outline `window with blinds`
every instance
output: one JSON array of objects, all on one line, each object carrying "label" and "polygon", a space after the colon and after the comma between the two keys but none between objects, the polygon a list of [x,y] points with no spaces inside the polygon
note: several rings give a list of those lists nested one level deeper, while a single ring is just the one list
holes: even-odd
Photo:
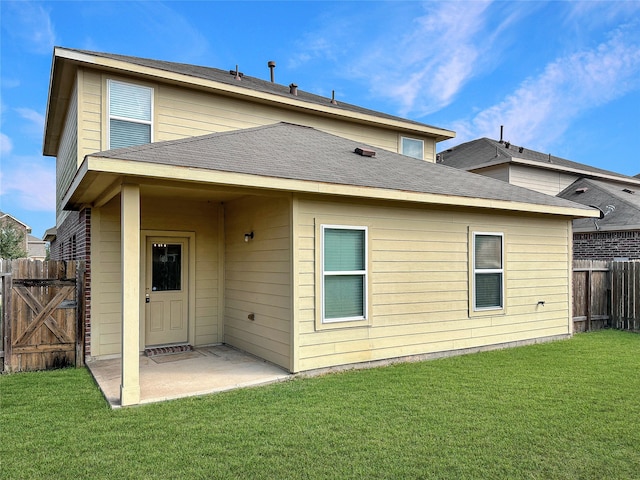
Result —
[{"label": "window with blinds", "polygon": [[322,323],[344,321],[361,320],[366,318],[367,292],[367,227],[323,226],[322,228],[322,290],[323,294],[322,305]]},{"label": "window with blinds", "polygon": [[401,137],[401,154],[412,157],[420,160],[424,159],[424,141],[419,139],[415,139],[406,137]]},{"label": "window with blinds", "polygon": [[108,149],[128,147],[152,142],[152,106],[153,88],[121,82],[113,80],[108,80],[108,92],[109,142]]},{"label": "window with blinds", "polygon": [[499,233],[474,233],[473,237],[474,295],[474,310],[499,309],[503,308],[504,304],[504,267],[503,244],[503,234]]}]

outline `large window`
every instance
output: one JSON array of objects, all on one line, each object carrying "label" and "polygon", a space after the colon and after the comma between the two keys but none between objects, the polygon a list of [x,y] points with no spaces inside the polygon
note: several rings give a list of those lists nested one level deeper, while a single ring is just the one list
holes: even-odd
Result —
[{"label": "large window", "polygon": [[424,144],[423,140],[416,139],[405,137],[401,137],[401,154],[419,159],[424,159]]},{"label": "large window", "polygon": [[347,321],[362,320],[366,319],[367,313],[367,227],[322,225],[322,322],[326,323]]},{"label": "large window", "polygon": [[144,144],[152,141],[152,107],[153,88],[110,80],[108,80],[108,118],[109,124],[108,149],[120,148]]},{"label": "large window", "polygon": [[473,233],[473,303],[475,311],[500,309],[504,308],[504,276],[503,233]]}]

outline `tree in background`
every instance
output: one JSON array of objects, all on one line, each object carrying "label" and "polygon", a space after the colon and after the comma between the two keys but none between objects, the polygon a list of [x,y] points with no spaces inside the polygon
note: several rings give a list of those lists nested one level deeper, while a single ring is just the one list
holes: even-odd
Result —
[{"label": "tree in background", "polygon": [[9,259],[26,258],[28,254],[23,248],[24,242],[24,234],[16,229],[12,224],[4,224],[0,230],[0,258]]}]

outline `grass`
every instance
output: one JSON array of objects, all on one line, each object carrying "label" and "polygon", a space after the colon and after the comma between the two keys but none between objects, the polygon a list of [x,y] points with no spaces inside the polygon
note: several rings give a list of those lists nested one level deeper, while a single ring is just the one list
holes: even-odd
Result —
[{"label": "grass", "polygon": [[422,478],[463,479],[494,478],[517,479],[640,479],[640,335],[612,330],[577,335],[571,340],[424,362],[342,373],[226,393],[110,411],[86,370],[72,369],[0,376],[0,478],[188,478],[253,479],[318,478],[416,479]]}]

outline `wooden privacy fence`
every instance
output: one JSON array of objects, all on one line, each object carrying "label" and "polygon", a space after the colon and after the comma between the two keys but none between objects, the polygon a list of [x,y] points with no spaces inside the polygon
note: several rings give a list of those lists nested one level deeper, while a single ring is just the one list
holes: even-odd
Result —
[{"label": "wooden privacy fence", "polygon": [[612,327],[622,329],[640,331],[640,260],[626,262],[613,262],[611,269],[612,299]]},{"label": "wooden privacy fence", "polygon": [[0,272],[2,276],[2,310],[3,366],[5,371],[9,372],[39,370],[74,365],[83,366],[83,308],[84,262],[17,260],[0,260]]},{"label": "wooden privacy fence", "polygon": [[574,332],[580,332],[600,329],[607,327],[640,331],[640,261],[618,261],[574,260],[573,265],[573,318]]}]

